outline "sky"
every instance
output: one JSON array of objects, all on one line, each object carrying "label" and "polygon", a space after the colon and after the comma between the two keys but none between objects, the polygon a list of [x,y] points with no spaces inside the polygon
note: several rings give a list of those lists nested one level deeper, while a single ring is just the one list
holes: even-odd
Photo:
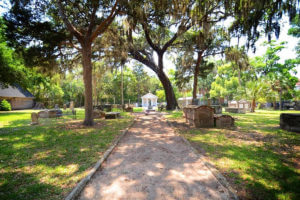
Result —
[{"label": "sky", "polygon": [[[278,39],[274,38],[272,38],[279,42],[283,41],[287,41],[286,47],[281,51],[279,55],[281,59],[281,63],[282,62],[287,59],[294,58],[296,57],[295,48],[296,45],[298,41],[298,39],[287,34],[290,26],[287,17],[284,17],[281,24],[281,28],[280,35]],[[248,53],[249,57],[261,56],[265,53],[266,49],[266,47],[261,46],[262,43],[268,39],[265,37],[261,37],[256,43],[256,51],[254,54],[250,49]],[[168,59],[169,55],[165,55],[164,57],[164,61],[165,71],[167,71],[170,69],[175,69],[175,65],[173,64],[171,60]],[[5,8],[9,7],[8,1],[6,0],[1,0],[0,3],[0,15],[1,17],[6,10]],[[296,67],[297,72],[296,76],[300,79],[300,66]],[[146,71],[151,75],[155,75],[154,74],[150,69],[146,67]],[[157,56],[155,54],[154,57],[156,61]],[[133,61],[132,63],[131,61],[129,65],[132,65]]]}]

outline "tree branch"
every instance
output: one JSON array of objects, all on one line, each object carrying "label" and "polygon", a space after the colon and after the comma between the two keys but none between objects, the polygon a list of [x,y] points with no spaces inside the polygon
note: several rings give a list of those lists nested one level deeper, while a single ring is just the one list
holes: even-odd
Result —
[{"label": "tree branch", "polygon": [[70,22],[67,18],[64,11],[61,0],[59,0],[57,4],[58,4],[59,12],[59,13],[61,16],[64,23],[69,31],[80,41],[84,38],[83,37],[82,33],[79,32]]},{"label": "tree branch", "polygon": [[147,25],[144,24],[146,23],[142,23],[143,31],[144,29],[146,39],[148,43],[156,52],[160,52],[161,50],[160,48],[153,43],[150,37],[148,29],[147,30]]},{"label": "tree branch", "polygon": [[118,0],[116,0],[116,1],[111,11],[109,16],[103,21],[100,24],[92,34],[90,40],[91,41],[92,41],[99,35],[104,32],[107,28],[112,22],[117,14],[117,10]]},{"label": "tree branch", "polygon": [[142,63],[147,66],[151,69],[156,73],[158,73],[158,69],[154,62],[152,62],[148,59],[144,58],[139,52],[134,50],[135,49],[131,49],[130,48],[129,53],[133,59],[134,59]]}]

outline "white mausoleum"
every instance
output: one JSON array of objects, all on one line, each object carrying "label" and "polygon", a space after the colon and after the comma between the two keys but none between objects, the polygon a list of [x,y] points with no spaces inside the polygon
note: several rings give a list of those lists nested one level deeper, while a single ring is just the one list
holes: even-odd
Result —
[{"label": "white mausoleum", "polygon": [[148,93],[140,98],[142,98],[142,107],[148,107],[149,105],[153,106],[157,106],[157,99],[159,98],[151,93]]}]

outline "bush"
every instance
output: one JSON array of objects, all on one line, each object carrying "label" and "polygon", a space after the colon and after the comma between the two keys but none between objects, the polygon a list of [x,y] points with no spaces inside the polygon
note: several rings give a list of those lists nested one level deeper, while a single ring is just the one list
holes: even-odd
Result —
[{"label": "bush", "polygon": [[2,100],[1,104],[0,102],[0,110],[3,111],[11,111],[11,104],[7,101],[5,100]]}]

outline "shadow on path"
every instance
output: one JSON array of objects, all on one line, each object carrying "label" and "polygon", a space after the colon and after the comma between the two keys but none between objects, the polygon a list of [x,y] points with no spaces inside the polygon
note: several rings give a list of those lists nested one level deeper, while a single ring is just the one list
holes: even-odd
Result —
[{"label": "shadow on path", "polygon": [[173,130],[159,114],[155,114],[145,115],[141,114],[137,121],[110,156],[88,185],[83,190],[78,199],[84,200],[99,199],[176,199],[230,199],[229,193],[227,189],[221,185],[211,172],[205,166],[200,159],[182,139],[181,137],[175,134]]}]

